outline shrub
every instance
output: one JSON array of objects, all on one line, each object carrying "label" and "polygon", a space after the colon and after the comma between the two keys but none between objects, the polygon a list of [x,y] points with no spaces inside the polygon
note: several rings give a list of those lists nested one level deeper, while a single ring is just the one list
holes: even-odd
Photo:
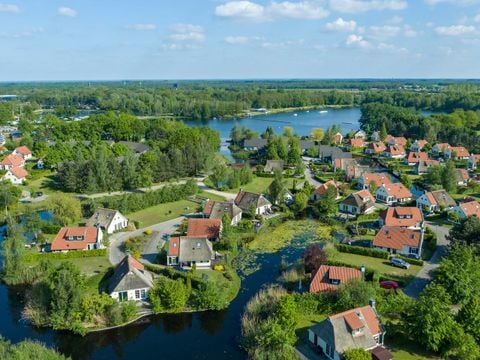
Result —
[{"label": "shrub", "polygon": [[32,253],[26,254],[24,258],[26,262],[31,262],[40,261],[43,259],[69,259],[78,258],[99,257],[106,256],[107,253],[107,249],[95,249],[97,250],[79,251],[62,252],[42,253]]},{"label": "shrub", "polygon": [[424,265],[424,261],[420,259],[416,259],[407,257],[406,256],[398,255],[398,254],[394,256],[400,258],[413,265],[423,266]]},{"label": "shrub", "polygon": [[387,259],[389,258],[389,253],[385,251],[368,248],[347,245],[341,244],[336,244],[335,247],[339,252],[356,254],[359,255],[367,256],[376,258]]}]

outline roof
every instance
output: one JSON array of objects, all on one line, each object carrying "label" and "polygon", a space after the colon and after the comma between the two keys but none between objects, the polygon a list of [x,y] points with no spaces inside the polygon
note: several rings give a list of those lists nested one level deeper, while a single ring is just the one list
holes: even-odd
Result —
[{"label": "roof", "polygon": [[417,162],[428,160],[428,154],[425,152],[410,152],[408,155],[408,160],[407,158],[408,163],[419,163]]},{"label": "roof", "polygon": [[118,143],[124,145],[134,152],[137,153],[142,153],[150,150],[150,146],[147,145],[147,144],[136,142],[123,141],[119,141]]},{"label": "roof", "polygon": [[369,148],[373,150],[375,154],[376,153],[380,153],[386,150],[386,146],[383,142],[379,141],[378,142],[374,142],[370,143]]},{"label": "roof", "polygon": [[386,192],[389,196],[393,196],[397,198],[397,199],[410,198],[412,197],[412,193],[401,183],[393,183],[391,184],[387,184],[381,185],[385,188]]},{"label": "roof", "polygon": [[466,216],[471,216],[475,215],[480,218],[480,204],[476,201],[470,201],[468,202],[459,204],[459,206],[463,211]]},{"label": "roof", "polygon": [[408,227],[412,227],[424,220],[422,213],[420,209],[416,207],[390,207],[380,215],[383,219],[385,225],[389,226]]},{"label": "roof", "polygon": [[451,197],[447,191],[443,189],[439,190],[438,190],[430,192],[431,196],[435,199],[438,205],[442,205],[446,207],[452,207],[456,205],[456,204],[455,200]]},{"label": "roof", "polygon": [[210,260],[214,258],[214,253],[213,249],[212,244],[207,238],[193,237],[180,237],[179,256],[179,262],[189,262],[193,261],[200,262],[205,262]]},{"label": "roof", "polygon": [[417,166],[418,171],[422,171],[428,169],[429,167],[436,166],[437,166],[441,163],[437,160],[422,160],[418,162],[416,166]]},{"label": "roof", "polygon": [[403,146],[401,145],[390,145],[387,150],[392,156],[405,154],[405,150]]},{"label": "roof", "polygon": [[[362,348],[368,350],[377,347],[377,343],[373,336],[385,332],[374,309],[370,306],[365,306],[346,311],[332,316],[310,328],[310,330],[320,338],[332,345],[336,352],[341,354],[346,350],[354,348]],[[358,330],[361,329],[359,333],[353,334],[351,330]]]},{"label": "roof", "polygon": [[447,143],[438,143],[433,146],[436,147],[437,147],[440,152],[442,152],[446,150],[446,149],[450,147],[451,146]]},{"label": "roof", "polygon": [[167,251],[168,256],[179,256],[180,248],[180,237],[171,237],[169,240],[169,244],[168,253]]},{"label": "roof", "polygon": [[32,154],[31,150],[26,146],[20,146],[15,149],[15,152],[19,153],[23,156],[29,155]]},{"label": "roof", "polygon": [[343,150],[338,147],[326,145],[320,145],[318,146],[319,152],[319,158],[323,159],[324,158],[331,158],[333,162],[336,158],[352,158],[352,154],[348,152],[344,152]]},{"label": "roof", "polygon": [[415,230],[401,227],[393,226],[383,226],[374,238],[373,242],[373,246],[401,250],[404,246],[419,247],[421,240],[421,230]]},{"label": "roof", "polygon": [[299,145],[300,143],[300,148],[306,150],[310,149],[313,146],[315,146],[315,142],[310,140],[300,140]]},{"label": "roof", "polygon": [[206,204],[202,212],[210,218],[222,219],[225,214],[229,216],[231,220],[238,215],[242,213],[242,210],[236,205],[232,202],[222,202],[211,200],[209,200]]},{"label": "roof", "polygon": [[222,224],[222,220],[214,218],[208,219],[196,218],[188,219],[187,236],[193,237],[205,237],[210,239],[219,238]]},{"label": "roof", "polygon": [[12,153],[8,155],[0,162],[1,165],[17,166],[21,167],[24,163],[24,161],[22,157],[16,154]]},{"label": "roof", "polygon": [[429,141],[421,139],[423,140],[415,140],[414,144],[416,144],[417,145],[419,150],[423,149],[428,143],[428,142]]},{"label": "roof", "polygon": [[[97,239],[97,227],[64,227],[60,229],[53,241],[51,245],[51,251],[74,250],[83,250],[87,248],[88,244],[96,243]],[[67,236],[79,237],[83,237],[83,240],[67,240]]]},{"label": "roof", "polygon": [[346,199],[342,201],[343,204],[353,206],[360,208],[366,205],[367,207],[371,206],[375,203],[375,199],[372,195],[368,190],[363,190],[358,192],[350,194]]},{"label": "roof", "polygon": [[114,210],[105,208],[98,208],[92,216],[93,217],[90,217],[86,223],[87,226],[91,226],[100,225],[102,228],[107,229],[110,225],[114,218],[117,213],[119,213],[118,210]]},{"label": "roof", "polygon": [[364,142],[362,138],[353,138],[348,140],[348,144],[352,147],[363,147],[365,146]]},{"label": "roof", "polygon": [[271,205],[271,203],[261,194],[240,190],[236,197],[234,202],[238,207],[244,211],[249,212],[251,211],[252,207],[258,208],[264,206]]},{"label": "roof", "polygon": [[390,178],[388,174],[380,173],[364,173],[362,177],[363,179],[364,185],[369,185],[373,182],[375,182],[377,186],[381,186],[383,184],[391,184],[391,182]]},{"label": "roof", "polygon": [[407,144],[407,139],[405,137],[401,136],[402,137],[395,137],[393,138],[395,142],[395,145],[399,145],[403,147],[404,146]]},{"label": "roof", "polygon": [[339,280],[340,284],[345,283],[353,279],[361,279],[362,275],[361,271],[357,269],[346,267],[339,267],[333,266],[321,265],[315,274],[310,284],[310,293],[314,293],[328,291],[334,291],[338,285],[331,284],[331,280]]},{"label": "roof", "polygon": [[327,192],[328,188],[333,187],[337,190],[337,186],[334,180],[330,180],[325,183],[320,185],[320,186],[315,189],[314,194],[321,196],[324,196]]},{"label": "roof", "polygon": [[464,147],[462,146],[458,146],[460,147],[449,147],[449,149],[451,153],[455,153],[457,157],[461,157],[462,158],[471,156],[468,150]]},{"label": "roof", "polygon": [[393,358],[393,356],[389,350],[381,346],[379,346],[371,350],[373,360],[392,360]]},{"label": "roof", "polygon": [[243,147],[246,148],[254,148],[261,149],[267,146],[268,141],[265,139],[260,138],[258,139],[244,139],[243,142]]},{"label": "roof", "polygon": [[264,170],[266,172],[272,172],[278,170],[283,171],[284,167],[284,161],[282,160],[267,160]]},{"label": "roof", "polygon": [[124,291],[147,288],[153,288],[153,282],[151,274],[145,270],[143,265],[137,260],[130,255],[126,255],[116,267],[112,276],[109,280],[108,289],[109,293]]},{"label": "roof", "polygon": [[27,175],[28,177],[28,172],[23,168],[17,166],[13,166],[9,171],[17,178],[20,179],[25,178]]},{"label": "roof", "polygon": [[467,182],[470,178],[470,176],[467,170],[465,169],[455,169],[457,170],[456,172],[457,180],[460,181]]}]

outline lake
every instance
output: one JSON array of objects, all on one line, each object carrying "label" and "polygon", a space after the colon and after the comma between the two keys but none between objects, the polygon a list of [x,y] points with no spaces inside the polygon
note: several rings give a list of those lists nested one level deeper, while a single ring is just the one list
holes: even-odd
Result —
[{"label": "lake", "polygon": [[240,335],[240,317],[248,300],[265,284],[273,283],[279,275],[279,266],[283,258],[292,263],[296,261],[303,252],[304,242],[315,235],[311,233],[298,235],[292,243],[277,253],[259,255],[255,263],[260,264],[260,269],[244,278],[240,292],[237,297],[226,310],[174,315],[163,315],[153,316],[127,327],[80,337],[67,332],[60,332],[47,329],[36,329],[21,320],[21,315],[24,289],[0,285],[0,335],[14,342],[19,342],[26,338],[37,340],[57,349],[75,360],[134,359],[149,357],[167,359],[245,359],[246,355],[240,348],[238,342]]}]

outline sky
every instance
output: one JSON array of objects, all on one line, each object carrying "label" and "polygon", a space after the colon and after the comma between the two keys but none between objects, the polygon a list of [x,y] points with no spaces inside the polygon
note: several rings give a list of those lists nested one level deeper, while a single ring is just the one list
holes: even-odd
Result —
[{"label": "sky", "polygon": [[0,0],[0,81],[162,79],[275,79],[304,78],[480,78],[480,0],[250,0],[134,0]]}]

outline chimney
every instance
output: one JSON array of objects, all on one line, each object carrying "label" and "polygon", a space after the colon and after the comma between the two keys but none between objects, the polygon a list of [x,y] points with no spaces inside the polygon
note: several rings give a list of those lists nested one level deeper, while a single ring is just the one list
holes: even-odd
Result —
[{"label": "chimney", "polygon": [[375,311],[376,309],[376,303],[374,299],[372,298],[370,299],[369,300],[369,304]]}]

